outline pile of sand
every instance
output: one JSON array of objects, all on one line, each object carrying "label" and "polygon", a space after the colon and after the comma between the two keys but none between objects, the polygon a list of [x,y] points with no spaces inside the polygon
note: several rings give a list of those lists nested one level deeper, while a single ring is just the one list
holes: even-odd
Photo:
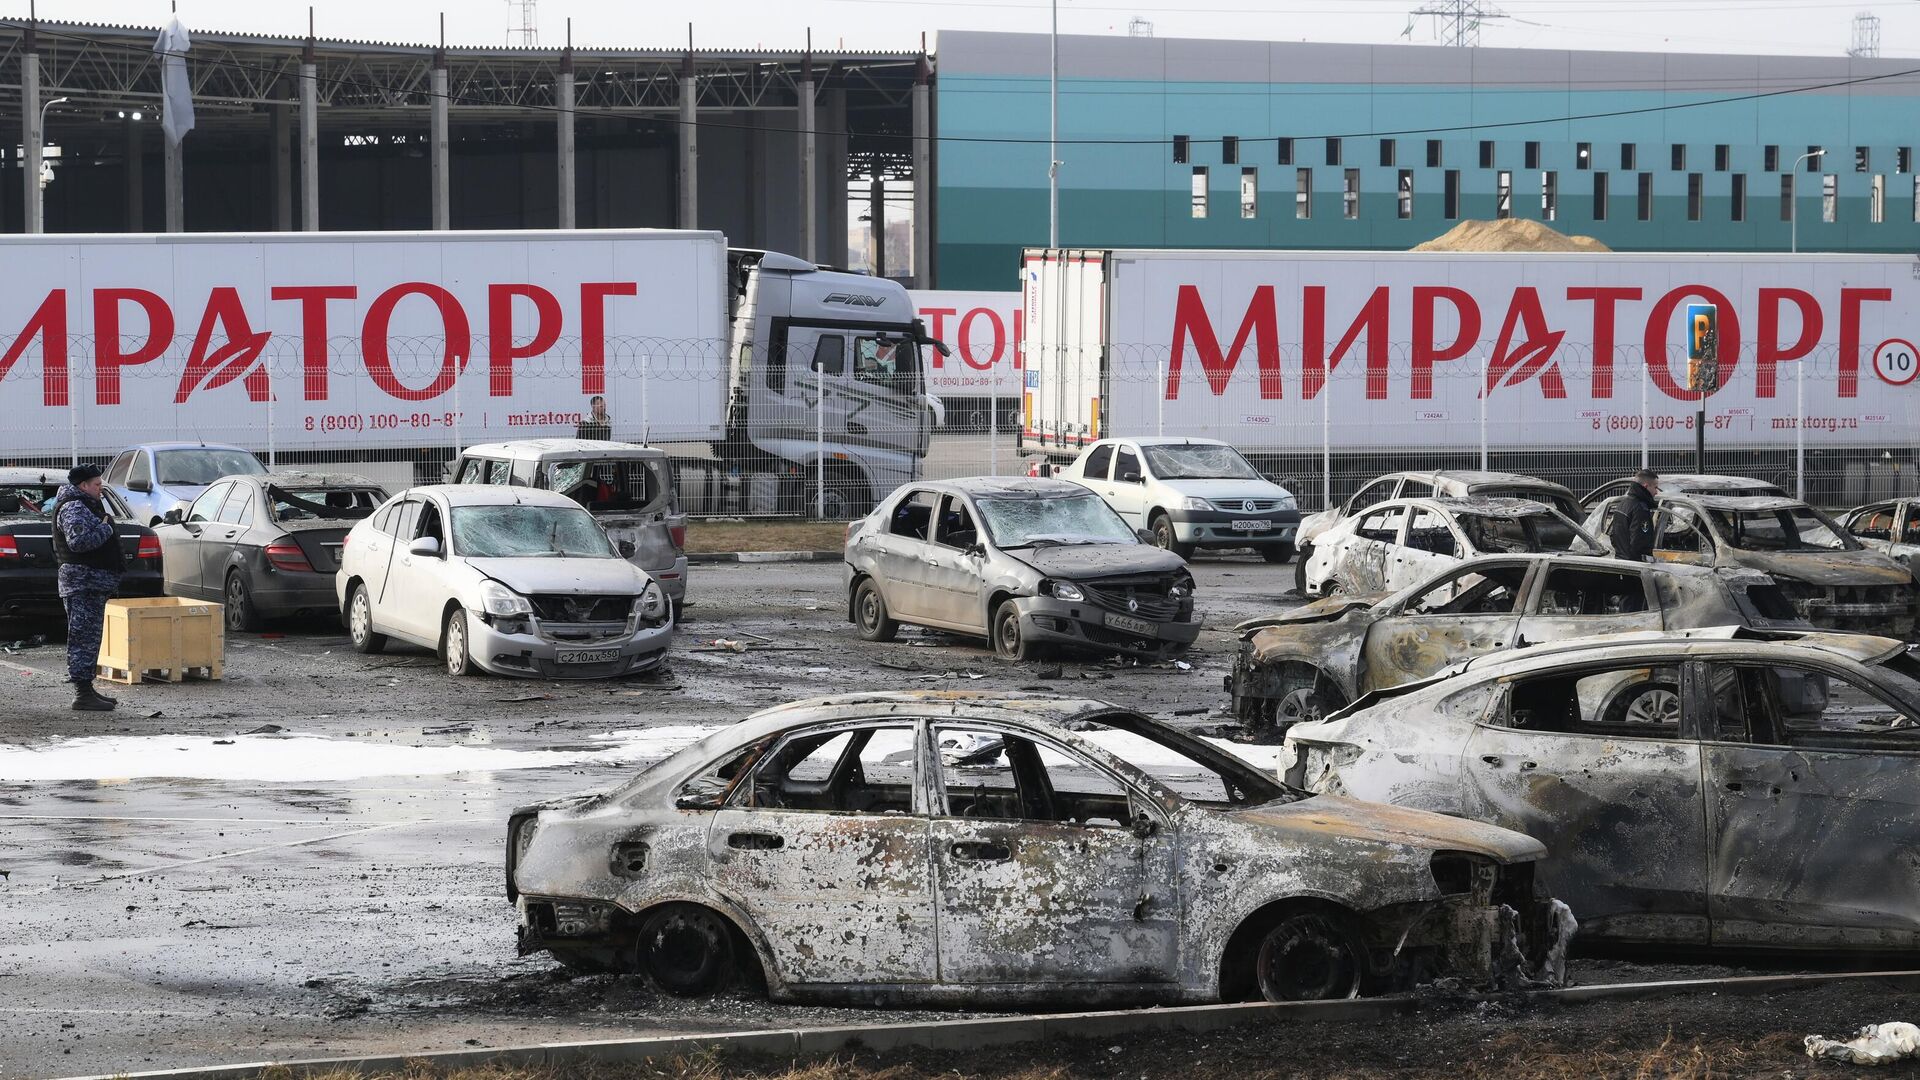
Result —
[{"label": "pile of sand", "polygon": [[1457,252],[1562,252],[1603,253],[1612,249],[1590,236],[1563,234],[1537,221],[1522,219],[1491,220],[1464,220],[1442,236],[1415,246],[1412,251]]}]

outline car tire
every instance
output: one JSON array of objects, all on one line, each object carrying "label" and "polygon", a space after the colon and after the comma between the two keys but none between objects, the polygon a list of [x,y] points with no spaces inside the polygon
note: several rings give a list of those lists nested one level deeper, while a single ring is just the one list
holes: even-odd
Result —
[{"label": "car tire", "polygon": [[1348,928],[1336,916],[1314,910],[1286,915],[1262,936],[1254,968],[1262,998],[1271,1002],[1347,999],[1358,996],[1363,974],[1362,957]]},{"label": "car tire", "polygon": [[1615,692],[1598,714],[1604,724],[1652,724],[1677,723],[1680,709],[1679,689],[1675,683],[1657,680],[1648,680],[1628,685]]},{"label": "car tire", "polygon": [[1307,564],[1314,547],[1309,543],[1300,545],[1296,553],[1295,572],[1295,588],[1299,595],[1304,598],[1308,596],[1307,587]]},{"label": "car tire", "polygon": [[1339,692],[1325,685],[1324,676],[1316,672],[1314,685],[1297,687],[1279,699],[1272,708],[1273,722],[1277,730],[1283,731],[1295,724],[1320,720],[1346,704]]},{"label": "car tire", "polygon": [[244,571],[236,569],[229,572],[224,589],[225,613],[225,628],[230,633],[260,631],[263,622],[252,600],[250,585]]},{"label": "car tire", "polygon": [[1285,564],[1295,557],[1295,547],[1290,544],[1262,546],[1261,554],[1265,562],[1272,564]]},{"label": "car tire", "polygon": [[856,589],[853,600],[855,619],[860,635],[864,640],[875,642],[887,642],[897,639],[899,624],[890,615],[882,595],[876,583],[870,578],[864,578]]},{"label": "car tire", "polygon": [[1155,514],[1149,526],[1156,546],[1174,553],[1184,560],[1191,559],[1195,545],[1179,542],[1171,520],[1165,513]]},{"label": "car tire", "polygon": [[473,660],[469,646],[467,614],[463,608],[455,607],[448,614],[443,629],[440,652],[444,667],[449,675],[456,676],[478,675],[482,671]]},{"label": "car tire", "polygon": [[684,600],[676,599],[671,601],[671,607],[672,621],[676,626],[684,622],[684,611],[685,605]]},{"label": "car tire", "polygon": [[351,643],[356,652],[369,655],[382,653],[386,645],[388,636],[373,631],[371,625],[371,602],[364,584],[356,583],[353,587],[348,599],[347,622]]},{"label": "car tire", "polygon": [[635,952],[639,968],[661,991],[678,996],[705,996],[720,990],[735,970],[732,929],[719,914],[697,904],[671,903],[654,910],[641,922]]},{"label": "car tire", "polygon": [[1018,609],[1013,600],[1006,600],[1001,603],[995,612],[992,629],[992,636],[995,652],[1002,660],[1023,661],[1035,658],[1039,652],[1037,644],[1027,639],[1021,629]]}]

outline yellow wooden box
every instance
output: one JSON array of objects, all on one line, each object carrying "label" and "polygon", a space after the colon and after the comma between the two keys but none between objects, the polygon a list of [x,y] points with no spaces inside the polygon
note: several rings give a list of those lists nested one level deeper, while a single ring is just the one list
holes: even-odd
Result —
[{"label": "yellow wooden box", "polygon": [[97,663],[98,677],[128,685],[146,679],[179,682],[189,675],[217,681],[222,675],[224,643],[224,616],[221,604],[176,597],[110,599],[105,608],[104,631]]}]

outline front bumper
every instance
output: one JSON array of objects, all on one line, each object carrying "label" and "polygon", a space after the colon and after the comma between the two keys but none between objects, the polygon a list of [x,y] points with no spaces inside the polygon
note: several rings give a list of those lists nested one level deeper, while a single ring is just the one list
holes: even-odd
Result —
[{"label": "front bumper", "polygon": [[[1270,511],[1230,512],[1185,510],[1169,512],[1178,542],[1205,547],[1253,547],[1294,543],[1301,519],[1298,509],[1277,509]],[[1267,521],[1270,527],[1263,529],[1234,528],[1236,522],[1256,522]]]},{"label": "front bumper", "polygon": [[1482,862],[1473,869],[1469,891],[1455,892],[1435,900],[1391,906],[1371,913],[1368,938],[1369,965],[1379,990],[1401,990],[1437,979],[1456,980],[1474,989],[1514,990],[1565,985],[1565,955],[1578,925],[1568,909],[1535,888],[1535,863],[1498,866]]},{"label": "front bumper", "polygon": [[1150,624],[1153,632],[1149,635],[1108,625],[1106,609],[1088,601],[1070,602],[1048,597],[1023,597],[1013,601],[1020,615],[1023,636],[1034,641],[1090,648],[1152,658],[1164,657],[1178,646],[1190,644],[1197,639],[1202,623],[1196,620],[1186,622],[1141,620]]},{"label": "front bumper", "polygon": [[[469,620],[470,653],[481,668],[494,674],[559,679],[586,679],[616,677],[649,670],[664,661],[675,625],[670,621],[658,627],[642,628],[629,637],[596,642],[564,643],[550,640],[531,629],[524,633],[504,633],[494,625],[477,619]],[[560,655],[584,652],[612,652],[612,659],[583,663],[561,662]]]}]

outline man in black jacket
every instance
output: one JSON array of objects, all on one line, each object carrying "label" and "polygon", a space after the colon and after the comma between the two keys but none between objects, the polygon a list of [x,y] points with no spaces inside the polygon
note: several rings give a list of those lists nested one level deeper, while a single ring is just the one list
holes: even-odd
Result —
[{"label": "man in black jacket", "polygon": [[75,465],[55,499],[53,542],[59,565],[57,585],[68,615],[67,652],[69,680],[74,686],[74,711],[110,711],[117,702],[95,691],[94,682],[104,625],[104,610],[124,571],[124,558],[119,540],[101,496],[103,470],[96,464]]},{"label": "man in black jacket", "polygon": [[1634,561],[1649,561],[1653,547],[1653,521],[1659,487],[1657,474],[1652,469],[1642,468],[1635,476],[1635,483],[1629,486],[1626,497],[1618,500],[1608,514],[1605,531],[1616,557]]}]

